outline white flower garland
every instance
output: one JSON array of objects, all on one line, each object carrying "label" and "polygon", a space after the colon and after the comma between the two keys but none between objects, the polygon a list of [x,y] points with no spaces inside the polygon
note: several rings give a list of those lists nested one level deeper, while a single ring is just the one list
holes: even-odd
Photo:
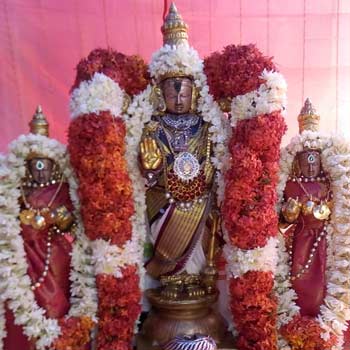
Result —
[{"label": "white flower garland", "polygon": [[144,188],[145,184],[144,180],[141,176],[137,166],[138,162],[138,144],[134,135],[141,135],[142,131],[139,126],[136,119],[130,119],[127,114],[122,114],[122,110],[125,93],[117,83],[102,73],[95,73],[90,81],[85,81],[80,83],[79,87],[72,91],[70,105],[73,118],[90,113],[98,114],[103,111],[108,111],[116,118],[120,118],[126,122],[127,131],[126,140],[126,158],[129,172],[128,173],[132,182],[133,190],[133,199],[135,212],[131,218],[132,228],[132,236],[130,240],[126,242],[122,248],[100,239],[90,243],[93,249],[93,262],[95,266],[95,273],[99,274],[103,273],[113,275],[117,278],[121,278],[122,274],[121,269],[127,265],[137,264],[140,280],[140,287],[142,291],[144,273],[143,262],[143,246],[146,233],[145,220],[145,197]]},{"label": "white flower garland", "polygon": [[232,117],[231,124],[234,128],[238,120],[253,118],[258,115],[271,113],[275,111],[282,111],[283,114],[286,110],[287,98],[286,94],[287,90],[287,84],[282,74],[274,71],[267,71],[265,68],[260,77],[260,78],[266,82],[260,85],[258,89],[243,95],[236,96],[232,101],[231,106],[231,111]]},{"label": "white flower garland", "polygon": [[74,118],[84,114],[94,113],[98,114],[102,111],[109,111],[114,116],[121,116],[123,104],[124,94],[122,90],[117,83],[103,73],[96,72],[90,80],[81,82],[78,88],[74,89],[71,94],[70,105],[71,117]]},{"label": "white flower garland", "polygon": [[[40,135],[22,135],[10,145],[10,151],[8,156],[1,166],[1,172],[2,180],[0,185],[1,205],[0,222],[2,236],[0,243],[0,277],[1,303],[7,302],[15,317],[16,324],[23,326],[23,331],[27,337],[36,339],[36,349],[46,349],[60,334],[61,330],[56,319],[46,318],[44,309],[38,306],[31,288],[31,282],[27,272],[28,267],[22,239],[20,233],[21,229],[19,219],[20,207],[18,203],[20,196],[20,183],[25,174],[25,160],[31,152],[39,153],[55,160],[59,165],[61,169],[67,169],[68,163],[65,154],[65,147],[57,141]],[[71,262],[71,277],[75,275],[73,271],[78,272],[81,280],[72,279],[71,300],[71,310],[75,309],[75,314],[81,316],[86,315],[95,318],[94,312],[96,300],[90,297],[94,294],[89,286],[82,281],[86,277],[88,281],[90,277],[83,274],[90,272],[84,265],[88,262],[86,254],[82,251],[80,256],[73,258]],[[78,234],[74,246],[86,246],[86,242],[78,220]],[[2,311],[1,322],[0,339],[4,338],[4,316]]]},{"label": "white flower garland", "polygon": [[277,238],[272,237],[268,240],[267,244],[263,247],[250,250],[245,250],[226,244],[224,248],[225,258],[231,263],[227,265],[230,276],[236,277],[240,277],[249,271],[275,271],[278,259],[276,245],[277,247]]},{"label": "white flower garland", "polygon": [[[232,101],[231,108],[231,126],[234,128],[239,120],[250,119],[262,114],[269,114],[276,111],[284,112],[286,108],[287,96],[286,98],[287,85],[283,75],[277,72],[264,70],[260,76],[265,82],[260,85],[258,89],[243,95],[236,96]],[[243,250],[236,247],[232,247],[226,244],[224,251],[227,262],[227,268],[228,276],[238,277],[249,271],[271,271],[275,275],[277,266],[277,250],[278,238],[270,238],[267,244],[263,247],[250,250]],[[225,240],[229,242],[227,234]]]},{"label": "white flower garland", "polygon": [[[219,204],[222,200],[224,195],[224,188],[223,175],[229,162],[226,142],[228,141],[231,131],[228,120],[221,111],[217,104],[209,93],[209,89],[206,77],[203,70],[203,61],[199,56],[197,51],[186,43],[176,46],[165,45],[154,53],[149,68],[152,77],[156,80],[169,73],[180,72],[185,75],[193,77],[195,87],[199,90],[198,111],[203,117],[203,120],[211,124],[209,130],[213,147],[213,156],[211,160],[217,171],[217,176],[216,180],[218,185],[217,195]],[[138,121],[139,126],[142,130],[146,122],[150,120],[153,112],[150,106],[149,102],[143,102],[140,106],[140,100],[144,101],[145,97],[150,94],[150,86],[143,96],[135,100],[130,111],[133,118],[139,118]],[[132,113],[137,109],[136,116]],[[146,110],[142,111],[143,107]],[[137,141],[139,144],[140,138]]]},{"label": "white flower garland", "polygon": [[[348,275],[350,263],[350,145],[338,136],[326,136],[315,132],[305,131],[300,135],[294,138],[291,142],[282,152],[280,166],[280,182],[278,188],[279,201],[281,206],[285,186],[292,169],[292,163],[296,154],[303,150],[304,146],[314,145],[320,148],[323,168],[331,180],[331,190],[333,194],[334,205],[330,222],[327,229],[328,236],[327,265],[327,293],[319,314],[317,320],[324,331],[321,335],[323,339],[329,339],[331,333],[338,337],[338,342],[334,349],[341,350],[343,343],[343,333],[347,328],[347,323],[350,319],[350,282]],[[298,313],[299,309],[295,302],[297,297],[288,279],[289,266],[288,261],[288,255],[285,249],[283,238],[280,237],[281,241],[279,247],[279,269],[276,279],[275,287],[279,297],[279,326],[286,324]],[[285,345],[285,340],[280,336],[280,346]]]}]

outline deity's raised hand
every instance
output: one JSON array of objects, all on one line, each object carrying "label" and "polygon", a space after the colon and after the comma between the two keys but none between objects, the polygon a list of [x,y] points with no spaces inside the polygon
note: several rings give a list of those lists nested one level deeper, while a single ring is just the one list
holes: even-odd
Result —
[{"label": "deity's raised hand", "polygon": [[145,170],[154,170],[158,169],[161,164],[162,160],[162,155],[160,150],[156,142],[153,138],[147,137],[140,143],[141,161],[142,165]]}]

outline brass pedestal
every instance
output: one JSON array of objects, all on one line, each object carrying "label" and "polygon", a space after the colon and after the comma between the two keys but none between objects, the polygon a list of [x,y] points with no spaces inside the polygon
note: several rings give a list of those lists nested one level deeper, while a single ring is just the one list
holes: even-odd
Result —
[{"label": "brass pedestal", "polygon": [[148,339],[153,345],[159,345],[164,344],[178,335],[191,335],[196,333],[210,335],[219,345],[223,340],[226,333],[226,323],[222,316],[217,313],[211,308],[218,298],[218,292],[212,294],[185,300],[165,300],[158,289],[150,289],[146,291],[146,295],[153,308],[144,323],[141,332],[144,338]]}]

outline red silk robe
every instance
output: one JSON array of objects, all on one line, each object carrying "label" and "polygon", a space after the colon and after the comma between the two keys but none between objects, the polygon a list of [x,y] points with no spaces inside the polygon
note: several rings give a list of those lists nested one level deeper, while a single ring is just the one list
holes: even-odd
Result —
[{"label": "red silk robe", "polygon": [[[322,304],[326,295],[326,290],[327,282],[326,277],[327,245],[326,236],[323,236],[314,254],[312,262],[309,269],[299,278],[292,281],[292,285],[298,297],[296,302],[300,309],[300,315],[305,316],[316,317],[319,313]],[[303,215],[301,212],[296,222],[285,234],[293,241],[292,250],[292,263],[291,272],[294,277],[306,263],[316,238],[323,229],[326,222],[317,219],[312,215]],[[309,182],[302,184],[309,194],[318,199],[326,199],[329,188],[329,184],[325,183]],[[308,197],[297,182],[288,181],[285,190],[284,195],[286,201],[289,197],[298,198],[303,204],[307,201]],[[344,334],[345,340],[344,350],[350,350],[350,332],[348,331]]]},{"label": "red silk robe", "polygon": [[[49,269],[47,276],[41,286],[34,291],[35,298],[38,305],[46,310],[46,317],[58,319],[66,315],[69,309],[70,305],[69,299],[70,295],[70,283],[69,279],[72,244],[72,238],[68,235],[55,234],[52,238],[51,245],[51,255]],[[36,230],[29,225],[21,225],[22,230],[21,234],[23,238],[28,267],[28,273],[31,279],[34,283],[39,279],[44,269],[47,247],[47,239],[48,229]],[[4,350],[35,350],[35,343],[29,339],[23,332],[22,327],[15,324],[14,315],[7,305],[5,306],[6,318],[6,329],[7,335],[4,341]],[[27,201],[35,208],[42,208],[47,206],[57,189],[58,183],[47,187],[34,189],[27,197]],[[62,205],[66,206],[68,210],[72,211],[73,207],[69,195],[68,184],[64,183],[51,208],[53,209]]]}]

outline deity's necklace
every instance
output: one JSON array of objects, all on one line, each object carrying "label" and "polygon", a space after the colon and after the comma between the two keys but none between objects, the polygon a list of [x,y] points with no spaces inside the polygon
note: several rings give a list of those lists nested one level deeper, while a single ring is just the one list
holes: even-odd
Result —
[{"label": "deity's necklace", "polygon": [[210,140],[210,136],[208,133],[206,148],[206,159],[204,167],[202,169],[196,156],[186,150],[177,154],[177,153],[172,147],[166,130],[163,130],[168,143],[170,151],[174,157],[173,169],[169,170],[166,158],[166,152],[163,145],[161,148],[163,158],[166,186],[166,193],[165,195],[170,204],[175,203],[179,209],[186,211],[191,209],[196,202],[201,203],[203,199],[203,194],[206,188],[206,176],[204,171],[210,158],[210,149],[211,145]]},{"label": "deity's necklace", "polygon": [[[45,208],[34,208],[28,203],[21,183],[20,187],[22,198],[24,204],[26,209],[22,210],[20,214],[20,220],[23,224],[27,225],[31,225],[34,229],[41,230],[45,228],[48,224],[53,222],[53,214],[50,210],[50,208],[57,197],[62,187],[64,177],[62,174],[59,185],[56,190],[54,194],[48,204]],[[47,249],[44,268],[41,274],[36,283],[32,283],[31,288],[33,290],[39,288],[47,275],[49,268],[51,253],[51,244],[52,238],[54,231],[54,225],[48,229],[47,244],[46,242]]]},{"label": "deity's necklace", "polygon": [[[313,214],[316,219],[321,220],[328,220],[331,212],[327,204],[322,201],[317,205],[315,203],[311,194],[307,190],[301,182],[297,179],[299,185],[308,198],[308,201],[304,204],[302,208],[304,214]],[[291,274],[291,271],[289,271],[289,276],[292,281],[300,278],[304,274],[305,274],[310,267],[313,260],[314,255],[322,238],[327,235],[327,226],[325,225],[322,230],[317,237],[314,242],[305,265],[294,275]],[[291,240],[290,245],[288,250],[290,258],[290,263],[292,263],[293,246],[293,242]],[[326,198],[326,203],[329,199],[330,191],[328,190]]]},{"label": "deity's necklace", "polygon": [[329,217],[331,213],[331,211],[327,203],[329,201],[330,191],[329,189],[325,200],[319,200],[318,204],[313,200],[313,196],[309,193],[301,181],[297,178],[296,180],[298,184],[308,198],[307,202],[306,203],[302,205],[302,211],[304,215],[306,215],[313,214],[316,219],[321,220],[328,220]]}]

